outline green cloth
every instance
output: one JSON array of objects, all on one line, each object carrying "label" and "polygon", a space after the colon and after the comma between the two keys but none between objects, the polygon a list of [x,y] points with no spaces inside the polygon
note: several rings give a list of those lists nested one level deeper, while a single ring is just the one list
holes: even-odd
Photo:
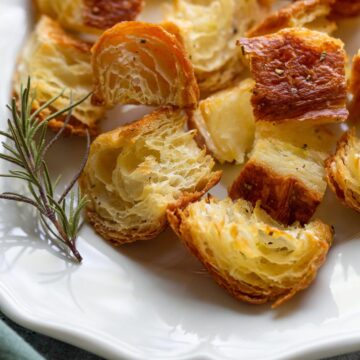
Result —
[{"label": "green cloth", "polygon": [[29,345],[15,332],[7,326],[4,322],[0,320],[0,360],[43,360],[45,359],[41,356]]}]

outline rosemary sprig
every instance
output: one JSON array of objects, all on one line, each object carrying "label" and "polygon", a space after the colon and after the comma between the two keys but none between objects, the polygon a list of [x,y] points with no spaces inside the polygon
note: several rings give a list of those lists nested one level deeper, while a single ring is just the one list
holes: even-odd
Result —
[{"label": "rosemary sprig", "polygon": [[[81,262],[82,258],[76,247],[76,239],[81,223],[81,212],[87,202],[87,198],[80,194],[79,190],[75,191],[74,187],[86,163],[90,146],[90,137],[87,131],[87,143],[85,155],[79,170],[59,197],[55,193],[60,177],[54,183],[51,179],[45,157],[48,151],[61,136],[71,118],[72,109],[87,99],[90,94],[76,102],[72,102],[71,96],[69,106],[48,116],[44,119],[39,119],[39,114],[45,109],[51,106],[63,93],[56,96],[32,113],[32,105],[35,99],[31,92],[31,81],[29,77],[26,88],[21,87],[21,94],[18,107],[15,99],[12,100],[11,105],[7,106],[11,113],[11,119],[8,119],[8,132],[0,131],[0,135],[6,138],[7,142],[1,142],[7,153],[0,153],[0,158],[15,165],[16,169],[10,171],[6,174],[0,174],[1,177],[20,179],[26,183],[30,194],[27,196],[12,192],[5,192],[0,195],[0,199],[9,200],[29,204],[36,208],[39,214],[42,224],[51,236],[50,240],[65,246],[78,262]],[[49,121],[67,112],[67,115],[62,128],[50,141],[46,143],[46,134]]]}]

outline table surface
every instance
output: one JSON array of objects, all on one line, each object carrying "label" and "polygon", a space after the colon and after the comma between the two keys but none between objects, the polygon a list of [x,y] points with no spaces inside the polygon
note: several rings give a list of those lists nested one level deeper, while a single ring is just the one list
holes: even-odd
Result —
[{"label": "table surface", "polygon": [[[0,314],[0,319],[4,321],[47,360],[62,360],[66,359],[79,360],[103,360],[102,358],[68,344],[62,342],[37,333],[33,331],[24,328],[18,325],[1,313]],[[328,360],[360,360],[360,352],[356,353],[338,356],[327,359]],[[1,360],[1,353],[0,355],[0,360]]]}]

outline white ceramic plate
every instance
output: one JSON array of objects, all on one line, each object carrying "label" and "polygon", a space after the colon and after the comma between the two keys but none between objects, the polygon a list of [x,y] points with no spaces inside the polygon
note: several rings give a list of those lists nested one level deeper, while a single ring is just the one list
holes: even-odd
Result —
[{"label": "white ceramic plate", "polygon": [[[336,228],[335,244],[315,283],[309,289],[296,296],[294,300],[274,311],[267,306],[256,307],[237,302],[215,284],[195,259],[191,257],[170,231],[166,231],[156,240],[115,249],[98,237],[89,226],[84,225],[78,244],[85,261],[81,266],[71,265],[51,253],[34,229],[34,218],[28,208],[0,201],[0,308],[7,315],[24,326],[88,350],[106,358],[117,359],[313,359],[360,349],[360,240],[357,235],[360,230],[360,216],[338,204],[329,192],[317,215]],[[1,128],[5,127],[6,114],[4,108],[9,99],[11,78],[16,55],[31,26],[29,0],[0,0],[0,108]],[[68,175],[75,169],[83,148],[83,142],[76,139],[65,139],[50,159],[53,170]],[[347,41],[349,52],[353,53],[360,44],[359,20],[345,21],[338,35]],[[135,119],[147,110],[128,107],[110,113],[106,126],[115,127],[118,123]],[[221,197],[225,195],[225,188],[236,175],[237,169],[227,169],[222,184],[211,192]],[[11,190],[16,184],[1,179],[0,191]],[[156,16],[156,8],[152,6],[144,16]]]}]

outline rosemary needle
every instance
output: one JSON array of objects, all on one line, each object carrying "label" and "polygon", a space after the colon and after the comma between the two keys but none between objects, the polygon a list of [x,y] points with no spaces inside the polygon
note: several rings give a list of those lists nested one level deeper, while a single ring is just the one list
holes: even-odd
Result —
[{"label": "rosemary needle", "polygon": [[[9,200],[28,204],[37,209],[40,220],[50,236],[50,240],[55,243],[63,245],[77,261],[81,262],[82,258],[76,247],[76,239],[81,223],[81,212],[87,202],[86,197],[81,195],[78,189],[73,190],[86,163],[90,145],[90,137],[87,131],[87,143],[85,156],[78,172],[66,187],[63,193],[58,196],[55,193],[59,178],[53,183],[44,157],[48,151],[61,136],[70,120],[73,109],[88,98],[90,94],[76,102],[72,102],[71,95],[69,106],[48,116],[44,119],[40,119],[39,114],[52,105],[64,93],[61,93],[48,101],[33,113],[32,106],[35,99],[31,94],[31,79],[29,78],[26,88],[21,87],[21,93],[18,106],[14,98],[8,108],[12,114],[7,123],[9,129],[5,132],[0,130],[0,136],[5,137],[7,141],[2,143],[6,153],[0,153],[0,158],[14,165],[16,169],[9,170],[8,174],[0,174],[0,177],[15,178],[24,181],[27,185],[29,192],[29,196],[11,192],[0,193],[0,199]],[[62,129],[47,143],[46,136],[49,120],[67,113]]]}]

